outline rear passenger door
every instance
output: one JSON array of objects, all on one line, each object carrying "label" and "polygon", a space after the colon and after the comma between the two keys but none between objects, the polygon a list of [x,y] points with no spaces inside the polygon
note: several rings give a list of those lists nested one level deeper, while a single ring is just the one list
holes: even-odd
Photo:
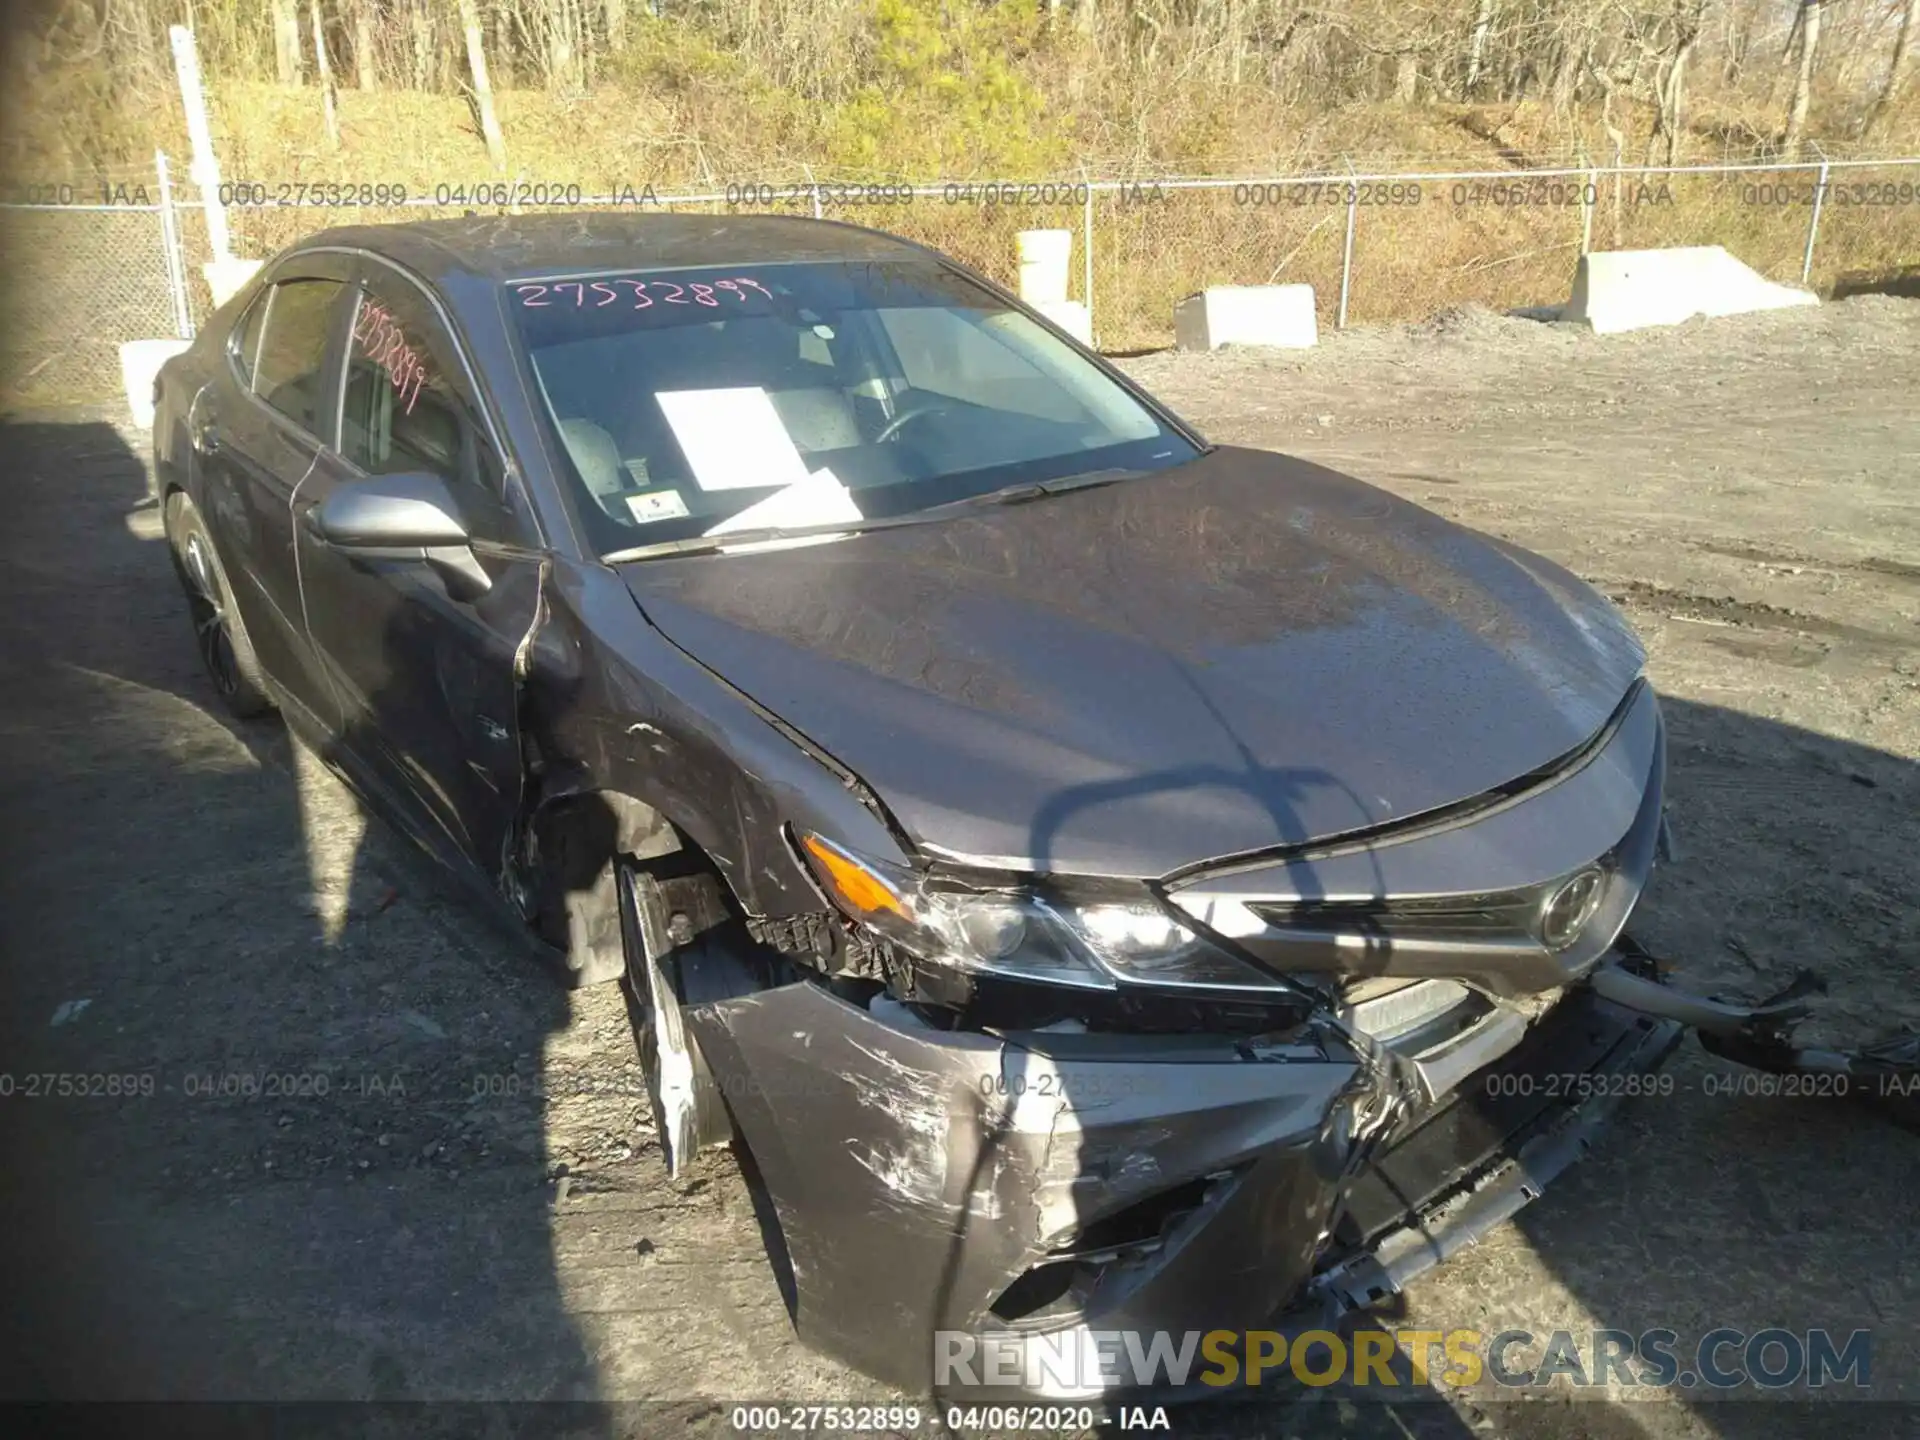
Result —
[{"label": "rear passenger door", "polygon": [[[498,878],[519,800],[522,770],[517,717],[516,655],[532,624],[538,599],[542,551],[539,531],[511,474],[452,326],[425,286],[405,273],[369,258],[363,261],[346,335],[339,453],[318,467],[300,495],[300,569],[309,633],[339,698],[343,738],[423,842],[449,861],[472,860],[489,879]],[[306,518],[334,489],[370,475],[430,472],[448,483],[472,542],[478,585],[454,585],[418,556],[348,556],[324,543]]]},{"label": "rear passenger door", "polygon": [[301,609],[292,510],[297,493],[332,440],[337,413],[336,360],[344,334],[349,271],[341,256],[297,254],[278,266],[235,330],[224,368],[196,397],[188,421],[201,486],[200,507],[220,552],[253,647],[267,673],[326,729],[334,723],[332,693],[314,666]]}]

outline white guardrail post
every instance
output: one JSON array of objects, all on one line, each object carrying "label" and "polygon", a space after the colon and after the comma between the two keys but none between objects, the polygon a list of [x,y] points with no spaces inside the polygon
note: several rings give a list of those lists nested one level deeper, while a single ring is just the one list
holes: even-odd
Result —
[{"label": "white guardrail post", "polygon": [[177,335],[183,339],[193,339],[194,331],[186,284],[185,267],[172,191],[169,161],[164,152],[156,149],[155,164],[163,256]]},{"label": "white guardrail post", "polygon": [[[1580,253],[1583,257],[1591,252],[1593,213],[1597,199],[1597,170],[1589,166],[1581,183],[1581,230]],[[1583,164],[1588,163],[1588,158],[1583,152],[1581,159]]]},{"label": "white guardrail post", "polygon": [[1093,190],[1089,172],[1083,161],[1081,168],[1083,192],[1082,239],[1083,302],[1087,310],[1088,320],[1089,349],[1097,349],[1098,328],[1094,318],[1094,266],[1093,255],[1094,221]]},{"label": "white guardrail post", "polygon": [[1830,163],[1824,151],[1816,142],[1812,142],[1821,156],[1809,228],[1804,250],[1801,280],[1803,285],[1809,282],[1814,251],[1828,182]]},{"label": "white guardrail post", "polygon": [[1353,248],[1357,214],[1358,178],[1354,175],[1351,161],[1342,157],[1348,171],[1347,199],[1344,244],[1336,324],[1336,328],[1344,329],[1347,323]]}]

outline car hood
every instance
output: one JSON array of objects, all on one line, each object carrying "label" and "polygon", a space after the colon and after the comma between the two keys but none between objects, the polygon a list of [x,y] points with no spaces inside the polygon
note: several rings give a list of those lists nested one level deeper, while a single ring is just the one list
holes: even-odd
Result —
[{"label": "car hood", "polygon": [[1567,755],[1604,724],[1642,666],[1642,648],[1606,600],[1552,562],[1445,520],[1372,486],[1289,456],[1222,447],[1173,469],[1103,487],[795,548],[650,561],[621,567],[635,599],[665,636],[860,775],[926,852],[981,865],[1064,874],[1155,877],[1217,857],[1269,850],[1392,823],[1481,794]]}]

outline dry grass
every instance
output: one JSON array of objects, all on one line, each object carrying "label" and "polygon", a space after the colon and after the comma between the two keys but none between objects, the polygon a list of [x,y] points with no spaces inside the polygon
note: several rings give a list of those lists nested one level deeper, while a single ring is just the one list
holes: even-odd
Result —
[{"label": "dry grass", "polygon": [[[1046,100],[1041,132],[1002,154],[1088,157],[1035,168],[1042,179],[1135,175],[1272,175],[1602,165],[1615,158],[1595,113],[1547,106],[1359,103],[1309,110],[1258,85],[1119,85],[1117,73],[1052,73],[1041,59],[1029,78]],[[659,194],[717,191],[730,184],[872,177],[887,166],[832,163],[844,136],[826,107],[810,107],[723,56],[670,56],[576,95],[508,88],[498,94],[514,178],[596,192],[651,183]],[[1265,205],[1227,191],[1168,190],[1141,204],[1103,193],[1094,202],[1093,294],[1100,344],[1121,351],[1167,344],[1175,302],[1207,284],[1303,281],[1316,287],[1324,326],[1336,315],[1347,214],[1338,192],[1287,191]],[[1365,195],[1355,217],[1350,322],[1411,319],[1470,301],[1502,309],[1556,303],[1566,296],[1584,228],[1577,183],[1560,180],[1521,194],[1519,203],[1444,181]],[[397,183],[414,195],[495,179],[467,102],[452,94],[342,89],[338,148],[323,136],[316,89],[217,79],[211,93],[215,144],[229,181]],[[164,86],[114,88],[94,72],[54,69],[24,77],[0,94],[0,182],[143,180],[156,145],[183,162],[187,147],[177,101]],[[1757,188],[1781,177],[1750,173],[1652,182],[1601,180],[1591,222],[1595,249],[1718,242],[1774,279],[1798,281],[1810,214],[1802,193],[1781,200]],[[117,292],[109,314],[87,297],[158,280],[158,247],[144,225],[112,224],[123,261],[82,266],[86,304],[34,288],[91,340],[66,349],[16,294],[0,385],[113,388],[112,343],[156,330],[146,317],[165,308]],[[1084,226],[1082,206],[952,206],[924,196],[910,205],[828,207],[826,214],[922,239],[1011,283],[1017,229]],[[1835,173],[1850,190],[1824,207],[1811,281],[1824,291],[1845,272],[1888,270],[1920,260],[1920,204],[1839,204],[1860,184],[1920,185],[1920,167]],[[1682,162],[1755,158],[1768,128],[1752,104],[1708,92],[1698,96]],[[261,256],[326,225],[416,218],[433,210],[235,209],[231,224],[240,252]],[[0,260],[58,270],[100,250],[99,224],[77,214],[0,232]],[[1920,86],[1874,143],[1881,154],[1920,154]],[[1646,159],[1649,114],[1623,114],[1626,164]],[[1849,119],[1838,107],[1814,120],[1841,134]],[[1072,293],[1084,299],[1083,255],[1075,248]],[[205,243],[191,216],[184,228],[191,251]],[[903,132],[900,155],[927,153]],[[1780,182],[1804,191],[1810,172]]]}]

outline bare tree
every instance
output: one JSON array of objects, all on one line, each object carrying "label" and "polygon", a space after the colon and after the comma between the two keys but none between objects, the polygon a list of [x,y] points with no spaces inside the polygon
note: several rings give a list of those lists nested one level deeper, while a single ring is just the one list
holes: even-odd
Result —
[{"label": "bare tree", "polygon": [[1698,42],[1705,0],[1676,0],[1672,21],[1672,47],[1665,64],[1655,78],[1657,110],[1649,151],[1655,142],[1664,141],[1664,163],[1671,166],[1676,162],[1683,118],[1683,94],[1686,66]]},{"label": "bare tree", "polygon": [[1800,47],[1798,72],[1788,113],[1782,149],[1788,159],[1798,158],[1803,144],[1805,123],[1810,105],[1812,82],[1818,47],[1823,0],[1802,0],[1797,19]]},{"label": "bare tree", "polygon": [[378,88],[378,71],[374,40],[375,30],[374,0],[354,0],[353,19],[353,55],[356,83],[360,90],[370,91]]},{"label": "bare tree", "polygon": [[338,149],[340,142],[337,112],[337,99],[318,0],[309,0],[309,11],[318,77],[322,95],[322,107],[326,134],[330,148]]},{"label": "bare tree", "polygon": [[434,41],[434,17],[427,0],[412,0],[409,11],[412,46],[412,83],[414,89],[424,91],[433,88],[440,52]]},{"label": "bare tree", "polygon": [[1464,86],[1465,93],[1471,94],[1478,85],[1483,73],[1487,43],[1494,12],[1494,0],[1477,0],[1475,16],[1469,40],[1469,51]]},{"label": "bare tree", "polygon": [[1915,30],[1920,28],[1920,0],[1907,0],[1896,34],[1890,64],[1883,84],[1861,127],[1861,135],[1868,135],[1880,126],[1899,95],[1904,77],[1903,72]]},{"label": "bare tree", "polygon": [[283,85],[296,85],[303,82],[304,61],[297,4],[297,0],[273,0],[272,16],[276,63],[279,82]]},{"label": "bare tree", "polygon": [[624,50],[627,38],[625,0],[604,0],[604,20],[609,50],[617,54]]},{"label": "bare tree", "polygon": [[472,93],[482,133],[491,161],[497,170],[505,170],[507,161],[505,147],[495,108],[493,92],[489,77],[481,24],[475,0],[458,0],[459,10],[472,82]]}]

